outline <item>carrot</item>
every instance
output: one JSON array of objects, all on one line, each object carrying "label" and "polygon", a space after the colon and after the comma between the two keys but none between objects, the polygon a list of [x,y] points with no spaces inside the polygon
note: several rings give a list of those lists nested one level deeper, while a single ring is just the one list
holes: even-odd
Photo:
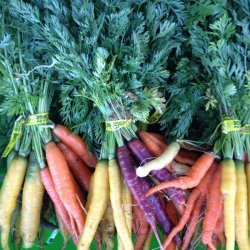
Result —
[{"label": "carrot", "polygon": [[58,124],[58,126],[57,124],[53,130],[53,133],[67,146],[76,154],[80,157],[82,161],[86,163],[89,167],[95,167],[97,162],[97,159],[95,155],[94,154],[90,154],[84,141],[77,135],[72,133],[69,129],[62,125]]},{"label": "carrot", "polygon": [[203,222],[202,241],[203,243],[208,245],[211,249],[214,249],[214,246],[212,244],[212,237],[218,220],[222,209],[223,200],[222,199],[222,195],[220,190],[221,180],[221,165],[218,165],[214,174],[209,193],[208,198],[207,205],[206,203],[205,217]]},{"label": "carrot", "polygon": [[201,181],[199,185],[195,188],[194,188],[192,192],[188,198],[186,208],[183,213],[181,218],[177,226],[174,227],[171,232],[168,236],[164,243],[164,249],[166,249],[175,235],[183,229],[185,225],[188,221],[195,205],[196,205],[196,201],[199,199],[200,195],[205,195],[207,191],[209,185],[210,185],[215,166],[208,171]]},{"label": "carrot", "polygon": [[164,135],[158,134],[159,133],[150,132],[146,132],[149,134],[155,137],[161,141],[163,141],[164,143],[165,139]]},{"label": "carrot", "polygon": [[197,161],[200,156],[200,154],[194,151],[183,149],[181,149],[175,158],[176,161],[182,164],[184,164],[191,165],[191,166]]},{"label": "carrot", "polygon": [[171,221],[174,225],[178,224],[178,213],[174,204],[172,201],[167,201],[165,209],[166,212]]},{"label": "carrot", "polygon": [[[130,191],[123,178],[121,174],[122,195],[122,204],[125,215],[126,223],[129,233],[131,239],[132,236],[132,197]],[[118,234],[118,249],[124,249],[120,236]]]},{"label": "carrot", "polygon": [[167,250],[175,250],[176,249],[176,245],[172,240],[169,245],[166,249]]},{"label": "carrot", "polygon": [[[250,221],[250,164],[249,162],[245,164],[246,169],[247,185],[248,201],[248,221]],[[248,228],[248,235],[250,239],[250,225]]]},{"label": "carrot", "polygon": [[147,236],[147,238],[143,247],[143,250],[150,250],[151,241],[153,237],[153,232],[154,231],[150,230]]},{"label": "carrot", "polygon": [[153,160],[149,162],[144,165],[137,168],[136,171],[137,176],[142,177],[146,177],[150,172],[154,170],[158,170],[162,169],[167,165],[172,162],[172,161],[180,150],[180,144],[176,142],[172,142],[160,156]]},{"label": "carrot", "polygon": [[135,228],[134,233],[136,237],[135,246],[135,250],[141,250],[147,238],[147,235],[150,229],[149,225],[147,221],[143,212],[138,205],[135,199],[133,197],[133,214],[135,221]]},{"label": "carrot", "polygon": [[7,172],[3,181],[0,196],[0,215],[1,237],[1,241],[2,249],[7,250],[9,249],[8,241],[10,229],[10,223],[12,214],[16,206],[16,202],[22,186],[24,179],[27,166],[27,159],[21,156],[15,156],[8,167]]},{"label": "carrot", "polygon": [[35,153],[31,151],[29,158],[27,171],[22,195],[21,219],[20,225],[20,229],[23,241],[24,248],[31,248],[35,241],[39,230],[42,205],[43,198],[44,192],[44,187],[41,180],[40,173],[40,169],[36,159]]},{"label": "carrot", "polygon": [[247,184],[245,171],[243,162],[239,160],[235,160],[236,169],[237,187],[236,191],[235,208],[235,212],[236,234],[236,241],[240,250],[243,249],[250,249],[249,245],[248,236],[248,220],[247,199]]},{"label": "carrot", "polygon": [[129,249],[133,249],[133,243],[131,239],[130,235],[126,222],[125,214],[122,205],[122,198],[121,175],[119,165],[115,159],[111,159],[113,160],[109,160],[108,168],[109,174],[110,194],[110,198],[113,211],[114,220],[117,231],[122,241],[123,245],[126,250]]},{"label": "carrot", "polygon": [[114,248],[114,243],[113,238],[115,230],[115,226],[113,216],[113,212],[111,204],[111,202],[109,201],[104,215],[102,220],[100,224],[101,227],[102,237],[104,244],[104,249],[107,250],[113,250]]},{"label": "carrot", "polygon": [[63,247],[62,245],[61,250],[63,250],[67,247],[69,240],[69,234],[62,221],[59,214],[56,211],[56,216],[60,232],[63,238]]},{"label": "carrot", "polygon": [[83,194],[80,188],[74,178],[75,177],[72,177],[72,181],[75,188],[75,191],[76,197],[81,207],[85,214],[86,212],[86,207],[85,209],[86,204],[86,200],[84,199]]},{"label": "carrot", "polygon": [[58,148],[54,142],[50,142],[45,145],[46,157],[52,178],[55,185],[56,192],[57,192],[64,206],[69,214],[71,221],[74,219],[76,223],[78,230],[80,234],[82,233],[85,221],[85,215],[82,209],[79,201],[77,198],[76,193],[75,186],[72,180],[73,178],[63,155],[59,148]]},{"label": "carrot", "polygon": [[106,160],[102,160],[98,162],[96,167],[93,182],[93,192],[92,197],[87,216],[85,225],[78,244],[78,250],[84,250],[88,249],[93,239],[97,229],[98,225],[102,218],[105,212],[108,203],[109,197],[109,181],[108,168],[108,164]]},{"label": "carrot", "polygon": [[192,167],[190,171],[189,172],[188,176],[181,177],[175,180],[162,183],[152,188],[147,192],[146,196],[148,196],[158,191],[171,187],[179,188],[184,189],[189,189],[194,187],[198,185],[208,170],[212,165],[214,161],[214,157],[212,155],[204,153],[196,162]]},{"label": "carrot", "polygon": [[74,177],[81,188],[87,191],[89,191],[90,180],[92,173],[85,163],[74,153],[71,149],[61,142],[57,144],[57,145],[62,152]]},{"label": "carrot", "polygon": [[221,191],[223,195],[224,201],[224,207],[225,225],[226,245],[226,249],[229,250],[234,250],[235,240],[235,209],[236,187],[236,170],[234,161],[231,159],[224,159],[222,162],[222,172],[221,187]]},{"label": "carrot", "polygon": [[72,237],[73,237],[74,243],[76,244],[78,240],[78,233],[75,227],[72,227],[72,223],[70,220],[69,214],[68,213],[58,195],[56,191],[54,182],[53,181],[50,173],[49,168],[46,167],[46,168],[40,170],[41,179],[46,190],[50,197],[53,202],[56,211],[60,217],[62,222],[64,226]]},{"label": "carrot", "polygon": [[200,214],[203,206],[205,202],[206,196],[202,194],[196,203],[195,207],[192,212],[190,218],[189,223],[184,239],[183,244],[181,248],[183,250],[187,249],[192,238],[196,229],[197,224],[199,220]]},{"label": "carrot", "polygon": [[90,180],[89,190],[87,198],[86,207],[86,211],[89,211],[89,208],[92,200],[93,194],[93,188],[94,178],[94,174],[93,174]]},{"label": "carrot", "polygon": [[220,241],[221,245],[221,249],[224,249],[225,244],[226,240],[225,242],[224,227],[224,219],[223,208],[221,212],[215,228],[214,234],[217,235]]}]

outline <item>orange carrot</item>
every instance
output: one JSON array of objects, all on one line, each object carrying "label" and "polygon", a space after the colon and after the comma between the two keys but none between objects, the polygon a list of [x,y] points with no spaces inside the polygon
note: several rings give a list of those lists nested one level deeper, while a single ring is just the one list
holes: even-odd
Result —
[{"label": "orange carrot", "polygon": [[55,207],[57,213],[60,217],[63,224],[67,230],[69,234],[73,237],[74,243],[77,244],[78,238],[78,232],[71,227],[70,218],[68,213],[61,201],[56,191],[55,186],[50,173],[49,168],[46,167],[46,168],[40,170],[41,179],[45,188],[51,199],[52,200]]},{"label": "orange carrot", "polygon": [[214,233],[215,234],[217,235],[220,241],[221,245],[221,249],[225,249],[224,248],[226,241],[224,233],[224,218],[223,209],[222,207],[219,218],[216,225]]},{"label": "orange carrot", "polygon": [[185,164],[189,165],[191,165],[191,166],[197,161],[200,156],[200,154],[194,151],[183,149],[181,149],[175,159],[177,161],[180,163],[184,164],[183,162],[185,161]]},{"label": "orange carrot", "polygon": [[164,142],[165,140],[165,139],[164,135],[158,134],[159,133],[150,132],[146,132],[153,136]]},{"label": "orange carrot", "polygon": [[79,200],[76,195],[76,191],[74,183],[72,180],[73,178],[63,155],[59,148],[58,148],[54,142],[50,142],[45,145],[46,157],[51,175],[54,183],[56,191],[58,194],[63,204],[68,212],[73,226],[73,220],[75,220],[78,230],[80,234],[82,233],[85,221],[85,215],[81,207]]},{"label": "orange carrot", "polygon": [[136,250],[141,250],[147,238],[148,233],[150,229],[149,225],[145,217],[143,212],[140,208],[136,202],[136,201],[133,197],[133,214],[135,221],[135,227],[136,227],[134,232],[136,236],[135,249]]},{"label": "orange carrot", "polygon": [[208,170],[212,165],[214,161],[214,157],[210,154],[204,153],[195,163],[190,170],[188,175],[177,179],[172,181],[164,182],[150,189],[146,194],[146,196],[148,196],[154,193],[167,188],[172,187],[184,189],[189,189],[195,187],[199,184],[201,180],[207,172]]},{"label": "orange carrot", "polygon": [[205,217],[203,222],[202,241],[203,243],[208,245],[211,249],[215,249],[215,248],[212,244],[212,237],[218,220],[220,216],[220,214],[222,210],[222,203],[223,205],[222,195],[220,190],[221,180],[221,165],[218,165],[214,174],[209,193],[206,208]]},{"label": "orange carrot", "polygon": [[178,224],[178,213],[176,208],[173,202],[171,201],[167,201],[166,205],[165,210],[168,216],[173,224],[176,225]]},{"label": "orange carrot", "polygon": [[176,250],[176,245],[172,240],[169,245],[166,249],[167,250]]},{"label": "orange carrot", "polygon": [[206,197],[205,195],[201,195],[197,202],[196,203],[195,207],[191,214],[188,227],[184,239],[183,244],[181,248],[183,250],[187,249],[190,242],[196,229],[197,224],[199,220],[200,214],[205,201]]},{"label": "orange carrot", "polygon": [[85,163],[67,146],[63,143],[61,142],[57,144],[57,145],[62,152],[74,177],[81,188],[87,191],[89,191],[90,180],[92,175],[92,173],[91,171]]},{"label": "orange carrot", "polygon": [[208,186],[210,185],[212,177],[215,168],[215,164],[206,174],[201,181],[199,185],[195,188],[193,190],[189,197],[188,197],[186,209],[185,209],[183,214],[177,226],[174,227],[171,232],[168,236],[164,243],[164,249],[166,249],[175,235],[183,229],[185,225],[188,221],[195,205],[196,205],[196,201],[199,199],[200,195],[205,195],[208,191]]},{"label": "orange carrot", "polygon": [[95,155],[94,154],[90,154],[84,141],[77,135],[72,133],[69,129],[62,125],[58,124],[53,130],[53,133],[66,145],[76,154],[80,157],[82,161],[83,161],[90,167],[95,167],[97,163],[97,159]]}]

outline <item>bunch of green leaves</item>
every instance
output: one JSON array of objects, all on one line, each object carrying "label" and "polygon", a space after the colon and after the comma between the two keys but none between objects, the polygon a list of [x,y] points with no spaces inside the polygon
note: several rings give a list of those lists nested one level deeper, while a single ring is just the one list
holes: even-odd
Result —
[{"label": "bunch of green leaves", "polygon": [[[184,41],[181,28],[184,22],[185,14],[185,4],[181,1],[84,1],[23,1],[11,0],[10,5],[10,10],[13,15],[19,17],[20,25],[25,26],[24,30],[30,30],[43,40],[44,45],[50,53],[55,63],[56,68],[65,79],[65,83],[61,85],[61,100],[62,104],[61,115],[65,124],[77,131],[85,133],[87,141],[95,140],[97,144],[104,140],[104,120],[131,119],[146,122],[153,108],[161,113],[164,106],[164,98],[161,92],[165,90],[166,80],[169,76],[169,71],[172,55],[180,53],[180,46]],[[133,133],[131,129],[128,133]]]},{"label": "bunch of green leaves", "polygon": [[[0,104],[0,114],[12,120],[17,119],[25,119],[30,115],[48,112],[51,104],[54,88],[54,86],[50,83],[51,79],[50,69],[44,71],[44,66],[40,64],[46,63],[32,48],[35,38],[31,32],[29,35],[22,32],[21,28],[17,28],[15,21],[8,13],[8,7],[4,4],[2,11],[1,21],[2,27],[2,35],[5,46],[0,47],[0,72],[1,78],[0,91],[3,97],[3,100]],[[27,156],[31,149],[31,142],[41,168],[45,166],[42,145],[42,139],[45,143],[51,140],[51,136],[46,127],[38,126],[34,125],[26,127],[24,123],[21,140],[19,140],[20,144],[19,153],[21,155]]]}]

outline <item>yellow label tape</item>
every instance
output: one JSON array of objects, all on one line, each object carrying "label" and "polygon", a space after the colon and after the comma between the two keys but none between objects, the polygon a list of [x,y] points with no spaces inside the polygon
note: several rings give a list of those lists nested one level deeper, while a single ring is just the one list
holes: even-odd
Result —
[{"label": "yellow label tape", "polygon": [[10,140],[2,155],[2,157],[7,157],[9,153],[15,145],[16,141],[17,142],[21,135],[23,130],[24,120],[22,116],[21,116],[15,121],[13,130],[11,136]]},{"label": "yellow label tape", "polygon": [[115,131],[127,126],[131,124],[132,123],[132,119],[128,119],[130,120],[123,120],[107,121],[105,122],[106,126],[106,130],[109,131]]},{"label": "yellow label tape", "polygon": [[3,153],[2,157],[7,157],[9,153],[15,145],[18,140],[22,134],[23,130],[23,126],[42,125],[48,124],[49,122],[49,114],[47,113],[40,113],[42,114],[37,114],[28,116],[26,119],[22,116],[21,116],[15,121],[14,126],[9,143],[8,144]]},{"label": "yellow label tape", "polygon": [[242,134],[250,134],[250,124],[245,124],[242,128]]},{"label": "yellow label tape", "polygon": [[222,133],[227,134],[230,132],[236,131],[240,131],[241,129],[241,124],[240,120],[232,120],[228,117],[227,117],[221,122],[222,128]]}]

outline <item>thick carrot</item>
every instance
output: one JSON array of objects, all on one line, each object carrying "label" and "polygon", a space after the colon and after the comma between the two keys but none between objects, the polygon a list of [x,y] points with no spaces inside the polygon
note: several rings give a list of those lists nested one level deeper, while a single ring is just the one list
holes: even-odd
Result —
[{"label": "thick carrot", "polygon": [[[250,221],[250,164],[249,162],[245,164],[246,172],[247,181],[247,185],[248,201],[248,221]],[[250,225],[248,228],[248,235],[250,239]]]},{"label": "thick carrot", "polygon": [[74,177],[81,188],[87,191],[89,191],[90,180],[92,173],[86,164],[67,146],[61,142],[57,144],[57,145],[62,152]]},{"label": "thick carrot", "polygon": [[16,205],[17,198],[21,190],[24,179],[27,166],[27,159],[21,156],[15,156],[8,167],[7,172],[3,181],[0,196],[0,215],[1,237],[1,244],[3,249],[9,250],[8,239],[9,238],[10,226],[11,217]]},{"label": "thick carrot", "polygon": [[236,189],[237,191],[236,184],[236,170],[234,161],[231,159],[224,159],[222,162],[222,171],[221,190],[224,200],[224,211],[225,225],[226,245],[226,249],[229,250],[234,250],[235,242],[235,207]]},{"label": "thick carrot", "polygon": [[215,172],[208,196],[208,200],[206,205],[205,216],[203,222],[202,241],[203,243],[208,245],[211,249],[214,249],[214,246],[212,244],[212,237],[218,220],[221,212],[222,210],[222,203],[223,205],[222,195],[220,190],[221,180],[221,165],[218,165]]},{"label": "thick carrot", "polygon": [[205,195],[208,191],[208,188],[211,182],[212,177],[215,167],[215,166],[211,168],[210,169],[203,178],[200,183],[196,188],[194,188],[192,192],[188,198],[186,208],[183,213],[181,218],[177,226],[174,227],[171,232],[168,236],[164,243],[164,249],[166,249],[172,240],[175,235],[183,229],[185,225],[188,221],[195,205],[196,205],[196,201],[198,200],[201,195]]},{"label": "thick carrot", "polygon": [[44,187],[41,180],[40,173],[40,169],[36,159],[35,153],[31,151],[29,158],[27,171],[22,195],[21,219],[20,225],[20,229],[23,241],[24,248],[31,248],[35,241],[39,230],[42,205],[43,198],[44,192]]},{"label": "thick carrot", "polygon": [[72,180],[73,178],[63,155],[59,148],[58,148],[54,142],[50,142],[45,145],[46,157],[52,178],[55,185],[56,192],[57,192],[72,221],[74,219],[76,223],[78,230],[80,234],[82,233],[85,221],[85,214],[81,207],[79,200],[77,198],[76,193],[75,186]]},{"label": "thick carrot", "polygon": [[134,232],[136,237],[135,246],[135,250],[141,250],[147,238],[147,235],[150,229],[149,224],[146,219],[144,214],[140,207],[138,205],[135,199],[133,197],[133,214],[135,221],[135,227],[136,227]]},{"label": "thick carrot", "polygon": [[162,183],[152,188],[147,192],[146,196],[148,196],[156,192],[166,188],[172,187],[184,189],[189,189],[194,187],[198,185],[208,170],[212,165],[214,161],[214,157],[210,154],[208,154],[204,153],[195,163],[192,167],[187,176],[181,177],[175,180]]},{"label": "thick carrot", "polygon": [[70,220],[69,214],[68,213],[59,197],[59,196],[56,191],[54,182],[53,181],[50,173],[49,168],[46,167],[40,171],[41,179],[46,190],[54,204],[56,211],[60,217],[62,222],[64,226],[72,237],[73,237],[74,243],[76,244],[78,240],[78,232],[75,227],[72,227],[72,223]]},{"label": "thick carrot", "polygon": [[136,171],[137,176],[142,177],[146,177],[151,171],[155,170],[159,170],[165,168],[165,166],[172,162],[172,161],[180,150],[180,144],[176,142],[172,142],[160,156],[153,160],[149,162],[144,165],[137,168]]},{"label": "thick carrot", "polygon": [[201,195],[199,199],[197,201],[195,207],[192,212],[190,218],[189,223],[184,239],[181,249],[183,250],[187,249],[192,238],[195,232],[197,224],[199,220],[201,211],[206,199],[206,197],[205,195]]},{"label": "thick carrot", "polygon": [[236,241],[238,246],[240,250],[246,249],[250,249],[249,245],[248,236],[248,219],[247,198],[247,184],[245,171],[243,162],[239,160],[235,160],[236,169],[237,187],[236,191],[235,208],[235,212],[236,234]]},{"label": "thick carrot", "polygon": [[53,133],[66,145],[76,154],[80,157],[82,161],[83,161],[90,167],[95,167],[97,162],[97,159],[95,155],[94,154],[90,154],[84,141],[77,135],[72,133],[69,129],[62,125],[58,124],[53,130]]},{"label": "thick carrot", "polygon": [[110,200],[109,202],[102,220],[100,224],[102,236],[102,239],[104,243],[104,249],[107,250],[113,250],[114,248],[114,243],[113,238],[115,230],[115,226],[114,222],[112,206]]},{"label": "thick carrot", "polygon": [[97,230],[98,225],[102,218],[105,212],[109,199],[109,181],[108,168],[108,164],[106,160],[102,160],[98,162],[96,167],[93,182],[93,192],[92,197],[87,216],[85,225],[78,244],[78,250],[84,250],[88,249],[94,237]]},{"label": "thick carrot", "polygon": [[62,245],[61,250],[67,249],[65,248],[67,247],[69,240],[69,234],[62,221],[59,214],[56,211],[56,216],[60,232],[63,238],[63,247]]},{"label": "thick carrot", "polygon": [[134,249],[133,244],[127,225],[124,211],[122,205],[122,193],[121,178],[121,174],[119,166],[116,160],[112,159],[113,160],[109,160],[108,167],[109,174],[110,196],[111,203],[113,211],[114,220],[115,224],[118,234],[122,241],[123,245],[126,250],[129,249]]}]

